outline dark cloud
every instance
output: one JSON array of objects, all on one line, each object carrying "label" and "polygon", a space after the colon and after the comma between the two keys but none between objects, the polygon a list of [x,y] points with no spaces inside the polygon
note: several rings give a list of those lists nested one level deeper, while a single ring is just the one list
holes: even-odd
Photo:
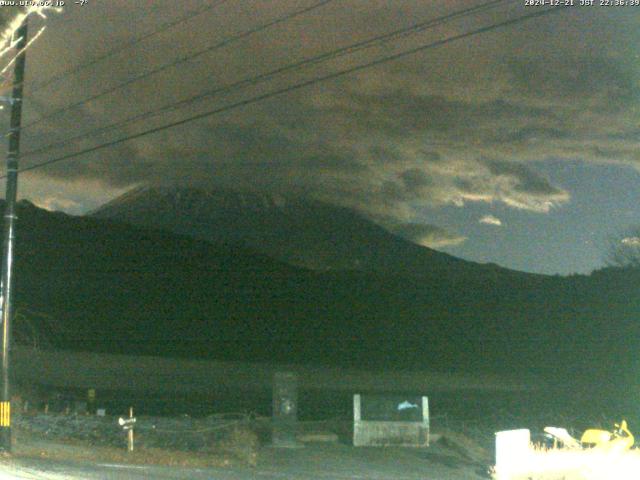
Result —
[{"label": "dark cloud", "polygon": [[520,92],[525,92],[529,97],[541,99],[546,103],[553,99],[565,101],[575,101],[587,106],[617,110],[632,102],[638,102],[637,84],[633,69],[621,62],[610,58],[589,55],[581,57],[568,56],[562,59],[539,58],[526,60],[516,60],[511,65],[513,87]]},{"label": "dark cloud", "polygon": [[506,177],[513,181],[513,188],[520,192],[526,192],[540,196],[555,195],[559,194],[561,190],[551,185],[549,181],[531,170],[526,165],[503,160],[487,159],[482,160],[488,167],[490,172],[494,175],[500,177]]},{"label": "dark cloud", "polygon": [[404,171],[399,176],[407,190],[412,192],[419,193],[424,189],[432,184],[432,180],[427,176],[425,172],[417,168],[412,168]]},{"label": "dark cloud", "polygon": [[[470,202],[501,202],[514,208],[545,212],[569,199],[568,193],[528,168],[528,162],[550,158],[637,164],[638,84],[638,62],[628,61],[636,51],[629,44],[615,49],[614,28],[636,36],[638,13],[576,9],[566,15],[554,15],[450,45],[379,67],[104,150],[77,161],[63,163],[32,174],[38,180],[22,189],[23,194],[50,199],[54,194],[43,186],[48,178],[61,187],[88,182],[104,187],[87,189],[84,200],[75,192],[73,202],[93,204],[92,191],[119,191],[141,183],[188,183],[203,186],[264,190],[305,195],[353,208],[389,224],[415,224],[423,208]],[[471,5],[470,1],[434,2],[353,0],[328,6],[158,76],[26,131],[22,142],[27,150],[140,112],[245,77],[426,18]],[[305,0],[253,1],[240,7],[233,2],[150,41],[53,88],[32,92],[25,113],[25,121],[130,77],[134,73],[188,53],[197,45],[205,45],[309,3]],[[38,45],[30,59],[30,75],[43,79],[201,5],[198,1],[179,2],[157,1],[151,9],[136,2],[96,2],[91,9],[69,9],[58,18],[53,19],[45,41]],[[340,58],[235,93],[208,99],[96,138],[83,138],[72,148],[57,150],[57,155],[202,112],[276,88],[388,54],[526,11],[517,5],[484,16],[469,18]],[[51,158],[49,154],[23,160],[28,163]],[[611,41],[594,43],[592,35]]]}]

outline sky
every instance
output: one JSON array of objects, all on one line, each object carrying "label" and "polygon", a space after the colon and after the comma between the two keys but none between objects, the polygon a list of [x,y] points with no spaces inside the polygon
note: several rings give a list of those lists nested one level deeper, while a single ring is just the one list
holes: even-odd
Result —
[{"label": "sky", "polygon": [[[470,260],[495,263],[519,270],[551,274],[587,273],[604,265],[610,242],[640,223],[640,149],[640,52],[640,7],[577,6],[573,7],[429,48],[416,53],[301,88],[21,174],[18,194],[45,208],[81,215],[139,185],[173,184],[305,196],[351,208],[412,241]],[[88,0],[84,7],[69,1],[61,12],[47,12],[47,19],[31,16],[31,34],[47,27],[28,50],[20,167],[26,167],[343,70],[535,12],[544,7],[527,7],[522,0],[493,2],[493,7],[437,23],[372,45],[222,92],[96,135],[92,131],[168,105],[368,39],[486,3],[477,1],[361,0],[218,0],[133,2]],[[120,51],[99,62],[94,60],[120,47]],[[39,153],[29,153],[57,142],[62,144]],[[172,62],[176,65],[152,75],[153,70]],[[210,49],[186,62],[180,58]],[[306,9],[305,13],[283,20],[284,16]],[[0,122],[9,122],[6,108]]]}]

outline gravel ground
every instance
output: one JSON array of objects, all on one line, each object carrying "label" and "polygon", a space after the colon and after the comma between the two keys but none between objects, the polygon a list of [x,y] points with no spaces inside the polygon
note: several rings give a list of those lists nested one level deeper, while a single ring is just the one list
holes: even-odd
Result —
[{"label": "gravel ground", "polygon": [[[182,466],[136,465],[87,458],[67,459],[28,457],[4,461],[0,458],[0,479],[53,479],[142,480],[149,479],[186,480],[382,480],[480,480],[488,478],[477,464],[460,459],[456,454],[441,446],[435,445],[426,449],[394,448],[356,448],[341,444],[315,444],[297,449],[276,449],[265,447],[261,450],[258,464],[253,467],[231,465],[222,467],[195,468]],[[27,475],[11,475],[15,473],[23,473]],[[12,476],[2,476],[6,472]]]},{"label": "gravel ground", "polygon": [[[157,417],[140,417],[135,420],[135,447],[144,449],[155,448],[191,452],[208,452],[217,445],[229,440],[230,436],[240,429],[247,429],[250,421],[246,415],[215,415],[197,419],[187,416],[177,418]],[[48,414],[39,414],[30,415],[15,415],[13,421],[18,430],[36,435],[44,440],[77,440],[91,446],[124,447],[127,442],[127,434],[118,423],[118,418],[112,416]]]},{"label": "gravel ground", "polygon": [[[438,442],[427,449],[395,448],[355,448],[349,445],[349,422],[339,421],[301,423],[301,433],[323,431],[337,433],[340,441],[312,443],[293,449],[275,449],[269,446],[267,419],[252,419],[242,415],[218,415],[200,418],[185,416],[172,418],[162,417],[141,417],[137,419],[135,434],[138,457],[126,453],[126,434],[118,424],[118,418],[110,416],[47,414],[40,413],[31,415],[15,415],[14,421],[15,430],[22,454],[17,454],[15,465],[41,472],[61,471],[68,478],[132,479],[153,478],[181,479],[212,478],[235,480],[262,479],[314,479],[359,480],[366,479],[423,480],[472,480],[486,478],[486,463],[464,453],[466,446],[460,442]],[[208,461],[232,442],[234,451],[232,457],[245,459],[238,461]],[[250,431],[254,437],[241,436],[234,439],[234,432]],[[173,456],[174,460],[166,461],[165,456]],[[238,453],[244,447],[247,451]]]}]

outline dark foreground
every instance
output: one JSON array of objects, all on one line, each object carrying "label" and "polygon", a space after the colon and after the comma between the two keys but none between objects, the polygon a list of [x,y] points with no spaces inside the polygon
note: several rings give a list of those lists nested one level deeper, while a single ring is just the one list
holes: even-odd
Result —
[{"label": "dark foreground", "polygon": [[441,444],[437,443],[426,449],[378,448],[355,448],[341,444],[315,444],[296,449],[275,449],[268,447],[261,449],[256,467],[187,468],[80,462],[60,461],[38,458],[13,458],[0,461],[0,479],[98,479],[102,480],[147,479],[208,479],[231,480],[270,479],[300,480],[304,479],[341,480],[351,479],[436,480],[475,480],[486,478],[480,465],[462,457],[454,451]]}]

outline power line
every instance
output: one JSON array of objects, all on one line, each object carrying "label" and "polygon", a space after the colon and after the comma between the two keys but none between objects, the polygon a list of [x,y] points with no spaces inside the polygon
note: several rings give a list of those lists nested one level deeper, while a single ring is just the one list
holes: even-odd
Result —
[{"label": "power line", "polygon": [[[184,119],[127,136],[73,153],[65,155],[21,169],[21,171],[26,171],[79,156],[145,136],[188,123],[210,116],[221,113],[243,106],[261,101],[275,96],[338,77],[377,65],[391,61],[457,40],[513,24],[560,10],[565,7],[552,7],[554,8],[539,11],[513,19],[494,24],[417,47],[363,64],[309,80],[287,87],[269,92],[225,106],[221,107]],[[5,177],[0,175],[0,179]]]},{"label": "power line", "polygon": [[258,75],[239,80],[230,84],[205,91],[177,102],[170,103],[156,109],[141,113],[102,127],[97,128],[60,141],[55,142],[24,153],[22,158],[45,152],[53,148],[63,147],[76,140],[106,132],[115,128],[156,116],[170,110],[175,110],[201,99],[232,91],[245,86],[255,85],[274,76],[309,65],[316,64],[354,53],[360,50],[386,42],[398,37],[437,26],[452,20],[484,11],[508,0],[491,0],[480,5],[464,9],[439,17],[416,23],[410,26],[364,40],[318,55],[306,58]]},{"label": "power line", "polygon": [[319,8],[333,1],[334,0],[322,0],[310,6],[309,6],[281,16],[271,21],[250,29],[238,34],[233,35],[215,44],[179,58],[148,71],[98,93],[46,114],[34,121],[22,127],[22,130],[35,126],[43,121],[93,101],[164,71],[196,58],[204,54],[224,47],[234,42],[245,38],[249,36]]},{"label": "power line", "polygon": [[[19,173],[33,170],[74,158],[123,143],[189,123],[218,114],[265,100],[275,96],[294,91],[325,81],[330,80],[411,55],[455,41],[491,31],[503,27],[513,25],[527,20],[563,10],[565,6],[560,6],[538,11],[532,13],[479,28],[460,34],[455,35],[394,54],[390,55],[359,65],[301,82],[293,85],[262,94],[180,120],[110,141],[76,152],[64,155],[56,158],[19,169]],[[3,174],[0,179],[7,178]]]},{"label": "power line", "polygon": [[32,90],[41,89],[55,84],[67,77],[78,73],[88,68],[131,48],[144,41],[168,30],[176,26],[217,7],[227,2],[229,0],[218,0],[214,2],[188,12],[183,16],[173,20],[164,23],[157,28],[116,47],[92,59],[85,63],[80,64],[40,82],[28,83]]}]

